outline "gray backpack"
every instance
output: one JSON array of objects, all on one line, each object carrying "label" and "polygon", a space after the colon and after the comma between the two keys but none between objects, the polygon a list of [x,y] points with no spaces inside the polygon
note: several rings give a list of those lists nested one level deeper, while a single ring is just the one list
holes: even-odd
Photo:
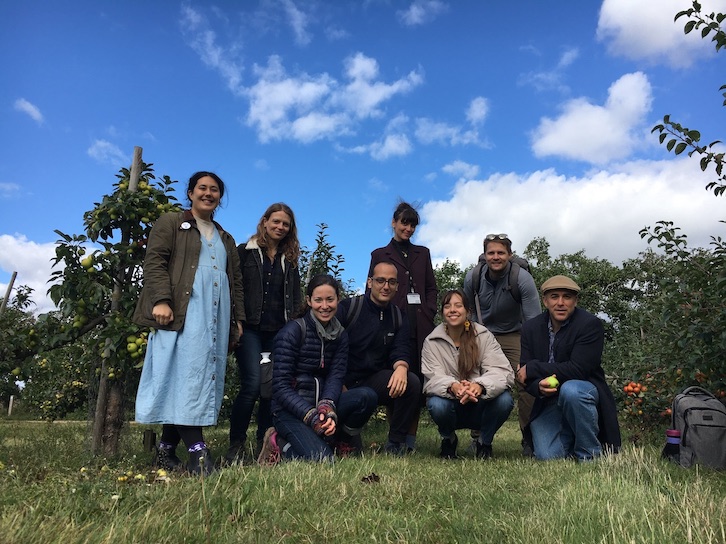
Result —
[{"label": "gray backpack", "polygon": [[726,406],[711,393],[698,386],[693,386],[685,389],[674,398],[672,409],[672,428],[681,431],[680,457],[679,464],[687,468],[697,463],[717,469],[726,469]]}]

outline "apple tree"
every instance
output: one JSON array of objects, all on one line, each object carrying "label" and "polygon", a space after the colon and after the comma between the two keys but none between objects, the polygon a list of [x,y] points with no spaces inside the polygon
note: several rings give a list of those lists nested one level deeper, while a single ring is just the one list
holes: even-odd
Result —
[{"label": "apple tree", "polygon": [[[62,269],[52,274],[49,294],[60,310],[59,327],[47,335],[47,348],[70,344],[83,345],[83,350],[71,364],[88,377],[87,389],[95,398],[94,422],[92,448],[95,453],[116,454],[129,398],[133,396],[142,364],[147,334],[131,321],[141,287],[142,267],[147,240],[153,223],[161,214],[180,209],[173,194],[173,181],[167,176],[157,179],[150,164],[141,163],[139,155],[134,173],[125,168],[121,169],[111,194],[106,195],[84,215],[85,235],[69,235],[56,230],[59,236],[54,263],[63,265]],[[98,248],[89,252],[85,247],[91,244]],[[38,375],[43,375],[40,365]]]}]

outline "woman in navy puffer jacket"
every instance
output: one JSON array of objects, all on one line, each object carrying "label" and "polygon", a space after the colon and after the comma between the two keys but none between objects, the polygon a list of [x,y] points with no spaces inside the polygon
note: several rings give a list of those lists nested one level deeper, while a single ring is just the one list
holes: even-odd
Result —
[{"label": "woman in navy puffer jacket", "polygon": [[[335,316],[340,294],[339,282],[334,278],[326,275],[319,275],[312,278],[306,290],[306,310],[302,318],[304,328],[298,319],[287,323],[276,336],[274,342],[274,365],[272,387],[272,408],[274,427],[267,430],[259,458],[260,464],[274,464],[282,458],[299,458],[318,461],[332,460],[335,446],[334,438],[339,424],[348,432],[358,430],[367,420],[378,401],[374,390],[347,391],[341,395],[347,365],[348,349],[347,334]],[[335,408],[340,398],[340,406]]]}]

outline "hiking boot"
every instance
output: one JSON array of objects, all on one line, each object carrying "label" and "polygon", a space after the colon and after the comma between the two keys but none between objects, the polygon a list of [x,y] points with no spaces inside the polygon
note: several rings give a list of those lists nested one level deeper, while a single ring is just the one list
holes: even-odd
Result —
[{"label": "hiking boot", "polygon": [[269,427],[264,436],[262,446],[258,458],[258,463],[263,466],[273,466],[280,462],[281,458],[281,452],[277,442],[278,435],[274,427]]},{"label": "hiking boot", "polygon": [[187,467],[189,472],[193,475],[199,475],[203,474],[205,476],[212,474],[215,470],[214,461],[210,451],[206,447],[197,451],[189,453],[189,457]]},{"label": "hiking boot", "polygon": [[245,441],[233,441],[230,445],[224,457],[224,461],[228,464],[242,463],[244,455],[245,445]]},{"label": "hiking boot", "polygon": [[492,445],[487,445],[477,442],[476,449],[476,455],[475,453],[477,459],[489,459],[493,457]]},{"label": "hiking boot", "polygon": [[455,434],[453,442],[450,438],[444,438],[441,442],[441,446],[440,457],[446,459],[458,459],[456,452],[458,444],[458,438]]},{"label": "hiking boot", "polygon": [[174,449],[159,448],[158,446],[154,446],[154,455],[152,461],[152,468],[163,469],[169,472],[174,471],[181,468],[182,463],[180,459],[178,458]]}]

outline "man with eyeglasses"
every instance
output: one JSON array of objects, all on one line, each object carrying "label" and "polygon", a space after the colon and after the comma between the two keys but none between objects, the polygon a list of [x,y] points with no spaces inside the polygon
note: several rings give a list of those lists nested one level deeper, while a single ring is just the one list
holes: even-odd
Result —
[{"label": "man with eyeglasses", "polygon": [[[384,451],[397,455],[406,453],[406,436],[409,428],[420,407],[421,382],[417,375],[409,370],[410,355],[409,326],[406,316],[391,302],[398,289],[397,270],[395,264],[388,262],[381,262],[376,265],[367,281],[368,294],[340,301],[336,316],[348,333],[349,347],[348,366],[344,385],[349,389],[366,386],[377,393],[377,405],[384,405],[390,408],[388,440]],[[353,448],[361,448],[360,438],[352,437]]]},{"label": "man with eyeglasses", "polygon": [[[464,292],[477,310],[472,312],[471,319],[487,327],[494,335],[508,359],[515,373],[520,361],[520,331],[524,322],[537,316],[542,312],[539,295],[532,275],[517,262],[513,260],[512,243],[507,234],[487,234],[483,242],[484,253],[479,256],[479,264],[467,273],[464,284]],[[531,457],[533,453],[530,433],[527,427],[534,402],[534,398],[525,391],[522,385],[518,384],[517,402],[520,428],[522,435],[522,454]]]}]

